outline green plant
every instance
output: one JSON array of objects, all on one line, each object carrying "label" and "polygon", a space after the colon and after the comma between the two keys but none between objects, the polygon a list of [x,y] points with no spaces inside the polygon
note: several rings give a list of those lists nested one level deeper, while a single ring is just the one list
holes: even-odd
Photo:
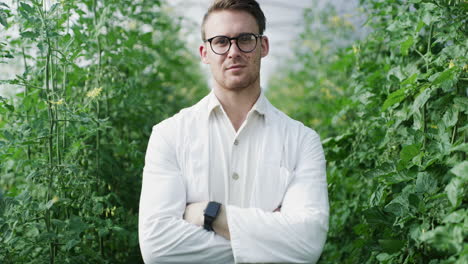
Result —
[{"label": "green plant", "polygon": [[140,0],[136,1],[97,0],[77,1],[61,1],[49,6],[49,1],[17,1],[11,6],[0,3],[0,27],[13,31],[18,26],[20,35],[6,34],[1,43],[0,63],[21,62],[25,67],[24,73],[11,80],[2,80],[3,84],[14,85],[22,90],[12,99],[0,98],[0,257],[1,263],[141,263],[137,234],[137,212],[145,150],[152,126],[185,106],[191,105],[207,92],[197,65],[197,61],[186,48],[178,33],[180,29],[179,22],[172,17],[161,1]]},{"label": "green plant", "polygon": [[[329,31],[331,24],[325,20],[318,21],[325,30],[321,31],[309,30],[315,23],[309,23],[300,39],[306,42],[308,38],[327,44],[312,52],[306,48],[299,48],[294,59],[300,62],[300,67],[289,69],[273,83],[270,95],[273,99],[286,97],[293,93],[295,106],[286,104],[281,107],[325,136],[323,141],[328,163],[328,176],[331,212],[329,237],[320,263],[466,263],[468,259],[466,238],[468,221],[466,188],[468,171],[466,138],[468,103],[466,90],[468,78],[467,3],[462,1],[408,1],[386,0],[382,1],[362,1],[361,6],[366,12],[371,32],[366,38],[344,47],[326,50],[333,43],[326,40],[336,35],[336,31]],[[345,33],[350,29],[340,27]],[[275,103],[281,105],[284,101]]]}]

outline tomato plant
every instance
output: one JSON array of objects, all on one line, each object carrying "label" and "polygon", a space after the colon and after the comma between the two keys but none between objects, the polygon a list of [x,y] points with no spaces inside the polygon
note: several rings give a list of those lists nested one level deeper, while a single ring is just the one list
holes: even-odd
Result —
[{"label": "tomato plant", "polygon": [[309,21],[300,39],[293,62],[297,62],[299,66],[285,68],[271,84],[269,95],[283,110],[317,130],[322,136],[328,162],[328,177],[331,209],[330,232],[320,263],[468,263],[468,254],[466,244],[468,219],[466,187],[468,174],[466,125],[468,108],[467,89],[468,79],[467,4],[463,1],[416,0],[404,1],[389,0],[379,1],[361,1],[361,6],[368,18],[369,35],[362,40],[352,41],[353,28],[344,26],[336,27],[333,10],[318,11],[309,10],[305,15]]},{"label": "tomato plant", "polygon": [[29,1],[14,1],[12,6],[0,2],[0,27],[2,31],[0,67],[8,67],[9,63],[22,63],[25,72],[12,79],[1,81],[17,88],[19,92],[11,99],[0,97],[0,263],[141,263],[137,234],[137,212],[145,150],[152,126],[184,107],[193,104],[206,93],[206,86],[198,67],[197,59],[188,51],[180,35],[180,21],[172,16],[161,1],[138,0],[134,1],[124,0],[46,1],[33,0]]}]

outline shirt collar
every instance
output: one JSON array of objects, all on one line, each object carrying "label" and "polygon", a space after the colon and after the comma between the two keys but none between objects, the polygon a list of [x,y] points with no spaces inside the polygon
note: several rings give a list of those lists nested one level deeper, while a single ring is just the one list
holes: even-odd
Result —
[{"label": "shirt collar", "polygon": [[[269,108],[269,103],[264,93],[263,89],[261,89],[260,95],[255,103],[252,108],[251,111],[256,111],[256,112],[264,117],[266,122],[268,122],[269,116],[268,112]],[[210,116],[213,110],[217,108],[222,108],[222,106],[220,102],[214,93],[214,89],[213,91],[212,89],[208,96],[207,101],[206,116],[207,120]]]},{"label": "shirt collar", "polygon": [[268,106],[266,97],[265,97],[263,89],[262,88],[259,97],[254,105],[253,104],[252,110],[257,112],[261,115],[266,116],[267,114]]},{"label": "shirt collar", "polygon": [[214,89],[213,91],[212,89],[208,96],[207,108],[206,111],[207,109],[206,115],[207,113],[207,117],[209,117],[211,113],[215,108],[220,107],[221,107],[221,104],[218,99],[214,93]]}]

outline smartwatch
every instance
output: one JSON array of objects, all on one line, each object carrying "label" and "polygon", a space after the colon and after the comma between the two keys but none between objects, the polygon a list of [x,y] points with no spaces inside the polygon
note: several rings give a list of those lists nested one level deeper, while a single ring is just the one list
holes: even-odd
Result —
[{"label": "smartwatch", "polygon": [[219,213],[221,208],[221,204],[217,202],[211,201],[210,201],[204,211],[204,229],[206,229],[208,231],[213,231],[212,225]]}]

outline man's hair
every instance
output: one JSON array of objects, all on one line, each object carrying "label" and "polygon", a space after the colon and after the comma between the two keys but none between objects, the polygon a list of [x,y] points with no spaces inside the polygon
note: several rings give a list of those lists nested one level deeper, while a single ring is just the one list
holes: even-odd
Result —
[{"label": "man's hair", "polygon": [[202,40],[205,40],[205,25],[207,20],[211,13],[218,11],[227,10],[245,11],[252,15],[255,19],[259,28],[259,34],[261,35],[265,32],[266,19],[263,12],[260,7],[256,0],[214,0],[210,7],[204,16],[201,28]]}]

